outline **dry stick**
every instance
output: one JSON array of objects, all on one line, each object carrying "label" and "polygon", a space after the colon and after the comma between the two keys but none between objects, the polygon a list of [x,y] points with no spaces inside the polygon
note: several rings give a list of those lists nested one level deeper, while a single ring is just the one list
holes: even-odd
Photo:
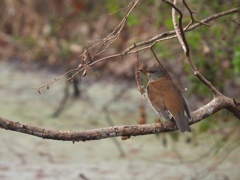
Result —
[{"label": "dry stick", "polygon": [[132,1],[128,6],[117,10],[115,12],[108,14],[111,15],[118,13],[116,12],[122,11],[130,7],[134,2]]},{"label": "dry stick", "polygon": [[33,88],[31,89],[37,90],[40,95],[41,93],[41,89],[45,88],[49,89],[49,85],[50,85],[56,82],[57,81],[61,80],[63,78],[70,73],[76,71],[79,73],[78,70],[79,72],[79,68],[74,68],[76,69],[72,69],[66,72],[61,76],[57,78],[53,78],[55,79],[50,82],[38,88]]},{"label": "dry stick", "polygon": [[155,58],[159,64],[164,70],[169,79],[171,79],[171,78],[165,67],[163,66],[155,53],[153,49],[153,47],[155,44],[151,47],[151,50]]},{"label": "dry stick", "polygon": [[236,21],[230,17],[229,16],[229,20],[233,22],[237,25],[240,26],[240,23]]},{"label": "dry stick", "polygon": [[[175,30],[173,30],[171,31],[165,32],[163,33],[153,37],[145,41],[140,41],[142,42],[135,43],[127,48],[122,52],[123,56],[125,54],[131,54],[148,49],[158,42],[159,42],[175,38],[178,36],[172,34],[175,34]],[[202,20],[195,24],[190,26],[189,25],[184,28],[184,32],[187,32],[199,27],[200,26],[205,25],[209,26],[208,25],[207,23],[215,19],[231,14],[235,13],[240,12],[240,7],[232,9],[219,13],[212,15]],[[140,49],[134,51],[132,50],[136,48],[138,48]],[[138,47],[144,46],[145,47],[141,48]],[[148,45],[149,44],[151,45]]]},{"label": "dry stick", "polygon": [[[104,52],[119,36],[125,24],[128,17],[134,8],[136,7],[140,0],[135,0],[137,1],[133,1],[127,6],[130,7],[126,15],[115,29],[105,38],[99,40],[99,42],[98,42],[89,48],[84,51],[80,56],[84,56],[83,57],[88,53],[96,46],[99,44],[103,44],[99,46],[97,50],[91,58],[92,59],[96,56]],[[42,88],[49,87],[49,85],[55,82],[56,81],[61,79],[71,72],[73,71],[77,71],[67,80],[70,80],[75,76],[86,69],[90,66],[96,63],[92,63],[88,65],[84,65],[84,63],[82,68],[79,67],[73,70],[67,72],[62,76],[47,84],[38,88],[37,89],[39,93]],[[115,55],[107,56],[106,58],[102,58],[102,60],[120,56],[122,54],[117,54]],[[100,51],[100,50],[108,41],[110,41],[112,42],[108,43],[104,49]],[[131,5],[132,3],[132,7]]]},{"label": "dry stick", "polygon": [[[153,43],[157,41],[161,41],[161,39],[168,40],[164,38],[166,38],[171,39],[176,37],[175,32],[174,30],[166,32],[153,37],[147,40],[136,43],[135,43],[124,50],[122,54],[128,54],[131,50],[141,46],[147,45]],[[184,30],[185,31],[187,32],[192,30],[215,19],[231,14],[235,13],[240,12],[240,7],[236,8],[234,8],[223,12],[212,15],[208,17],[193,25],[192,25],[188,28],[185,27]],[[175,35],[170,37],[167,37],[171,35]],[[150,45],[149,47],[151,47]]]},{"label": "dry stick", "polygon": [[138,53],[136,53],[136,57],[135,72],[135,77],[137,84],[138,89],[142,96],[141,97],[141,104],[139,108],[140,110],[140,119],[138,121],[139,124],[145,124],[146,122],[146,114],[144,105],[143,100],[144,95],[143,97],[144,93],[145,95],[145,90],[143,85],[141,85],[141,80],[139,71],[141,68],[140,63],[139,65],[139,60]]},{"label": "dry stick", "polygon": [[137,56],[135,68],[135,77],[137,84],[138,89],[142,96],[145,92],[144,87],[144,86],[141,85],[141,81],[139,72],[140,66],[139,62],[138,53],[136,53]]},{"label": "dry stick", "polygon": [[[172,18],[174,29],[176,33],[176,35],[185,53],[187,51],[180,33],[180,29],[178,27],[176,20],[176,11],[173,7],[172,10]],[[173,3],[173,5],[177,6],[176,5],[176,0],[174,0]]]},{"label": "dry stick", "polygon": [[165,68],[163,66],[155,53],[153,49],[153,47],[155,44],[151,47],[151,50],[156,60],[161,67],[164,68],[165,71],[167,72]]},{"label": "dry stick", "polygon": [[[155,43],[165,40],[176,38],[175,32],[174,29],[173,31],[169,31],[156,36],[145,41],[140,41],[142,42],[135,43],[127,48],[121,53],[116,54],[105,57],[94,61],[93,63],[89,64],[89,66],[91,66],[102,61],[116,57],[121,56],[132,54],[138,52],[151,48]],[[196,28],[203,25],[203,23],[206,23],[211,21],[217,18],[228,15],[233,13],[240,12],[240,7],[238,8],[236,8],[229,10],[216,14],[209,16],[209,17],[202,20],[201,23],[197,23],[189,27],[186,31],[186,29],[183,30],[187,32]],[[132,52],[133,49],[141,47],[142,46],[146,46],[148,47],[144,47],[136,51]],[[169,37],[167,36],[172,35],[174,36]]]},{"label": "dry stick", "polygon": [[185,0],[182,0],[182,1],[184,5],[187,9],[190,15],[191,19],[190,23],[185,27],[185,29],[189,29],[187,28],[195,22],[202,23],[203,25],[210,26],[208,24],[200,21],[195,20],[193,16],[193,14],[195,14],[189,7]]},{"label": "dry stick", "polygon": [[179,15],[178,18],[179,21],[178,22],[180,33],[177,33],[178,31],[178,27],[174,26],[176,32],[177,37],[179,40],[180,44],[181,44],[184,51],[187,59],[194,74],[194,75],[198,77],[202,83],[210,89],[215,96],[221,96],[222,94],[203,76],[197,69],[191,57],[190,52],[190,48],[186,39],[184,31],[182,25],[182,21],[183,15],[180,9],[173,3],[167,0],[162,0],[165,2],[171,6],[172,6],[173,10],[172,9],[174,17],[172,18],[174,19],[176,18],[175,15],[174,11],[177,11]]},{"label": "dry stick", "polygon": [[[133,1],[127,6],[131,6],[130,7],[128,11],[125,16],[119,24],[107,37],[103,39],[102,44],[97,50],[93,56],[94,57],[101,54],[102,53],[118,38],[125,24],[128,17],[139,2],[139,0],[135,0],[137,1]],[[104,46],[105,46],[103,50],[100,51],[100,49]],[[110,41],[106,46],[104,45],[109,41]],[[132,6],[129,5],[133,4],[132,5]]]},{"label": "dry stick", "polygon": [[[175,33],[174,29],[173,31],[168,31],[153,37],[147,40],[136,43],[135,43],[127,48],[121,53],[110,55],[96,60],[88,65],[89,66],[91,66],[105,60],[111,59],[117,57],[122,57],[123,55],[127,55],[136,53],[150,48],[156,44],[158,42],[167,40],[172,39],[177,37],[177,36],[172,34],[176,34]],[[208,17],[193,25],[184,28],[184,32],[187,32],[199,27],[206,23],[218,18],[231,14],[238,12],[240,12],[240,7],[236,8],[235,8],[212,15]],[[69,71],[65,73],[60,78],[54,79],[55,80],[42,86],[38,88],[33,88],[37,90],[38,90],[39,94],[42,88],[45,88],[57,81],[61,79],[73,71],[76,71],[76,73],[72,75],[69,79],[70,80],[75,76],[86,69],[88,67],[82,66],[84,67],[79,67],[75,69]],[[139,48],[139,49],[133,51],[135,48]],[[200,79],[202,75],[198,75]],[[142,48],[140,48],[141,46],[145,46]],[[88,48],[88,50],[91,50],[91,48]],[[84,54],[80,55],[81,56],[85,55]]]}]

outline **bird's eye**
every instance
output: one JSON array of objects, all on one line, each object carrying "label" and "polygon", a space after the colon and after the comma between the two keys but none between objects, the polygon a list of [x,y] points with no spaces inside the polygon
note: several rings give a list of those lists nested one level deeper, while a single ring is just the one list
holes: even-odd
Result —
[{"label": "bird's eye", "polygon": [[156,71],[152,70],[151,71],[150,73],[154,73]]}]

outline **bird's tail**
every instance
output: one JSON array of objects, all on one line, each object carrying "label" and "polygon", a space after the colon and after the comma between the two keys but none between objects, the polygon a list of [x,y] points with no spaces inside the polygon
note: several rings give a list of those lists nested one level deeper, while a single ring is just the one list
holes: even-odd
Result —
[{"label": "bird's tail", "polygon": [[176,123],[179,129],[182,133],[186,131],[189,132],[191,132],[191,130],[189,126],[188,121],[187,122],[188,118],[186,116],[182,115],[180,115],[180,117],[179,115],[177,119],[176,117]]}]

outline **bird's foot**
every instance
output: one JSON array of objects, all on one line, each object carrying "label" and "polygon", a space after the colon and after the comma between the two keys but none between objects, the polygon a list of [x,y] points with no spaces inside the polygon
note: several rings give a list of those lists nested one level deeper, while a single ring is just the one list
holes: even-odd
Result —
[{"label": "bird's foot", "polygon": [[158,123],[161,123],[161,119],[159,117],[157,120]]},{"label": "bird's foot", "polygon": [[160,123],[161,126],[163,126],[163,122],[162,124],[160,117],[157,122]]}]

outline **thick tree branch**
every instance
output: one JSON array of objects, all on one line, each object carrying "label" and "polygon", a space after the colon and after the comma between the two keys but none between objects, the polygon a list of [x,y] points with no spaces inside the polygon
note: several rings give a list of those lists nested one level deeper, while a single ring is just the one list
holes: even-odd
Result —
[{"label": "thick tree branch", "polygon": [[[4,118],[0,117],[0,127],[7,130],[11,130],[47,139],[78,142],[79,141],[84,141],[97,140],[114,137],[123,136],[135,136],[152,134],[156,134],[166,132],[171,132],[177,130],[177,126],[173,123],[169,122],[157,123],[138,125],[126,125],[109,127],[97,129],[78,131],[64,131],[52,130],[30,125],[25,124],[18,122],[11,121]],[[240,120],[240,103],[233,99],[229,98],[225,96],[216,96],[212,101],[195,111],[191,113],[192,118],[189,124],[194,124],[224,108],[228,109],[230,111]]]}]

